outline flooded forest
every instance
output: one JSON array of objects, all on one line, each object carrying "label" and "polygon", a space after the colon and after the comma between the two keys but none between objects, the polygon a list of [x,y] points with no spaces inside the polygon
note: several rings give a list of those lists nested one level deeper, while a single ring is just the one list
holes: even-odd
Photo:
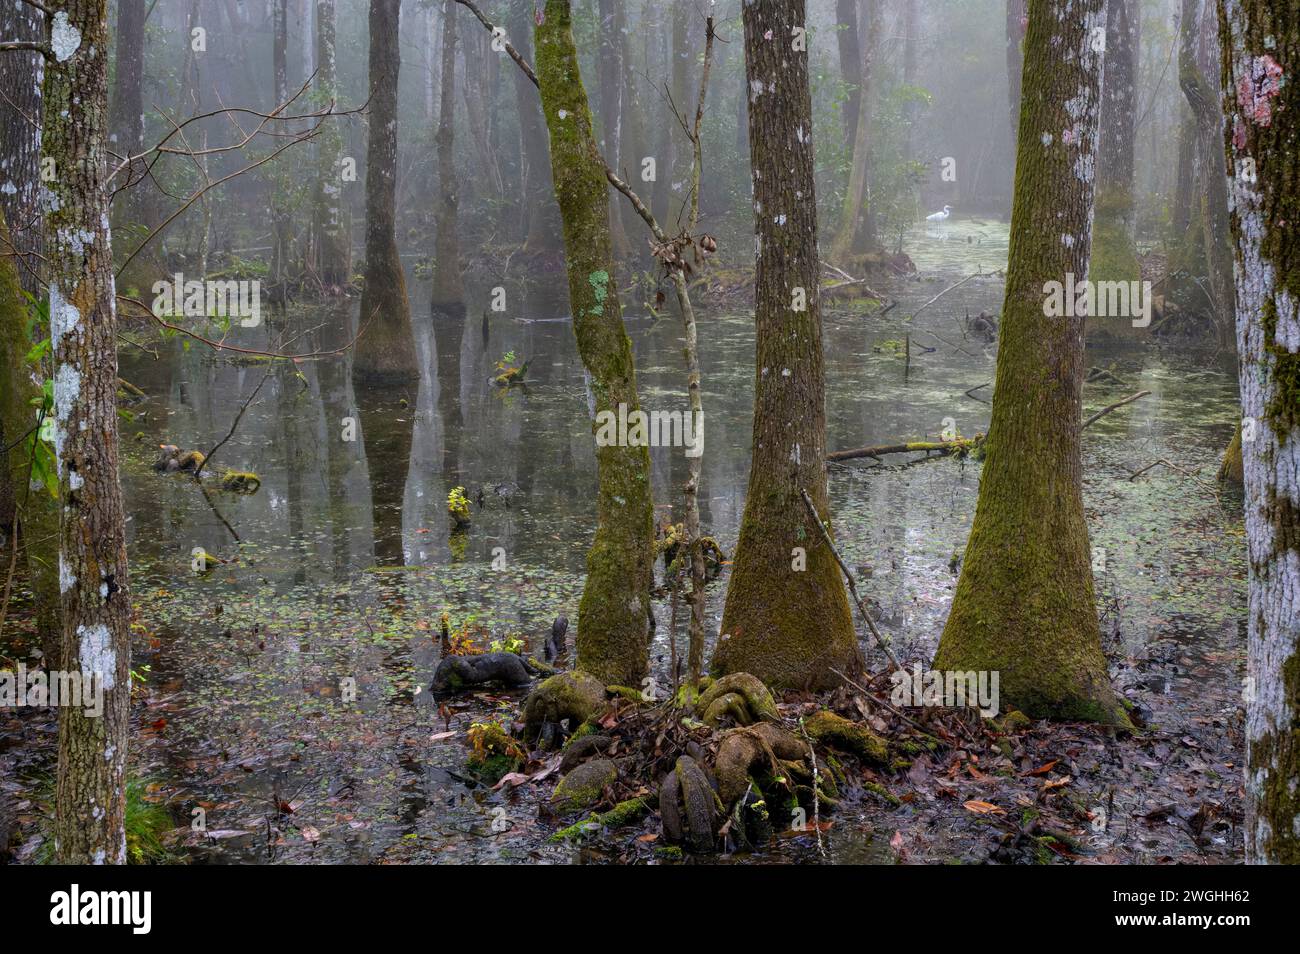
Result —
[{"label": "flooded forest", "polygon": [[1232,865],[1300,862],[1300,10],[1292,0],[5,0],[0,10],[0,863],[19,865],[523,864]]}]

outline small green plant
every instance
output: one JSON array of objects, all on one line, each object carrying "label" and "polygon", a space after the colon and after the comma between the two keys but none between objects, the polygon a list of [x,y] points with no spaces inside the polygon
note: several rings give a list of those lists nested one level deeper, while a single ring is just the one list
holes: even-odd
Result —
[{"label": "small green plant", "polygon": [[[165,834],[175,827],[175,821],[165,802],[154,799],[149,790],[150,783],[141,777],[129,776],[125,788],[125,823],[127,863],[135,865],[179,863],[181,859],[167,848],[163,841]],[[47,781],[38,799],[41,815],[39,824],[46,839],[36,853],[35,860],[40,864],[54,864],[54,842],[53,833],[54,809],[53,784]]]},{"label": "small green plant", "polygon": [[456,486],[448,493],[448,512],[453,521],[454,529],[465,529],[470,525],[471,519],[470,503],[463,486]]}]

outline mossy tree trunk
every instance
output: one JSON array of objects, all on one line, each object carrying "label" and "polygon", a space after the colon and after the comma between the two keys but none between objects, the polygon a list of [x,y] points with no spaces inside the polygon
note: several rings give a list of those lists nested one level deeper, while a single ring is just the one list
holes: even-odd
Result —
[{"label": "mossy tree trunk", "polygon": [[847,595],[836,563],[804,508],[800,491],[806,488],[823,519],[829,519],[825,453],[825,393],[819,294],[819,273],[808,53],[793,49],[793,28],[806,26],[804,0],[758,0],[743,7],[746,67],[751,93],[748,111],[756,238],[756,385],[750,477],[714,668],[723,672],[748,671],[772,686],[820,688],[840,684],[833,668],[852,676],[861,666]]},{"label": "mossy tree trunk", "polygon": [[[862,0],[863,14],[859,34],[862,56],[858,97],[858,112],[849,181],[836,234],[832,243],[830,259],[845,265],[853,258],[876,250],[878,243],[875,226],[875,215],[870,196],[870,174],[871,170],[873,83],[874,63],[879,46],[882,27],[881,0]],[[751,120],[751,140],[753,127]]]},{"label": "mossy tree trunk", "polygon": [[[1140,273],[1134,234],[1134,152],[1138,50],[1137,22],[1140,16],[1134,0],[1107,0],[1104,73],[1096,179],[1095,218],[1092,234],[1090,274],[1094,281],[1134,282],[1139,280]],[[1146,340],[1147,330],[1133,327],[1130,315],[1093,318],[1087,327],[1088,338],[1130,341]]]},{"label": "mossy tree trunk", "polygon": [[455,90],[455,51],[457,43],[456,3],[452,0],[443,0],[444,23],[441,68],[439,127],[435,138],[439,181],[439,200],[436,224],[432,298],[434,310],[456,314],[462,313],[464,309],[458,233],[459,184],[455,166],[454,144]]},{"label": "mossy tree trunk", "polygon": [[124,784],[129,734],[130,670],[130,596],[127,577],[124,516],[118,466],[116,320],[106,181],[107,55],[106,0],[73,0],[58,5],[67,20],[45,72],[44,158],[52,160],[56,177],[46,185],[53,194],[45,219],[54,380],[54,439],[60,481],[61,535],[58,561],[63,615],[62,665],[67,669],[93,674],[103,685],[103,714],[89,717],[80,706],[60,708],[54,856],[59,863],[126,863]]},{"label": "mossy tree trunk", "polygon": [[[342,135],[335,121],[326,120],[316,138],[318,146],[318,168],[313,214],[313,226],[316,275],[325,291],[330,294],[340,294],[351,280],[351,241],[342,197]],[[328,103],[336,101],[338,96],[336,63],[335,0],[316,0],[315,27],[318,96]]]},{"label": "mossy tree trunk", "polygon": [[1248,863],[1300,864],[1300,576],[1300,237],[1293,226],[1300,218],[1300,96],[1300,21],[1293,5],[1260,0],[1218,0],[1222,64],[1221,81],[1236,263],[1235,297],[1241,402],[1248,433],[1243,435],[1249,587],[1246,739],[1246,853]]},{"label": "mossy tree trunk", "polygon": [[[1045,315],[1045,283],[1087,274],[1100,101],[1101,55],[1093,49],[1093,30],[1102,23],[1104,0],[1029,0],[1011,242],[990,428],[976,511],[957,588],[934,664],[937,669],[999,671],[1002,709],[1017,708],[1034,717],[1127,722],[1108,680],[1094,601],[1089,543],[1081,492],[1080,419],[1083,372],[1083,318]],[[1066,128],[1078,131],[1066,142],[1058,133]]]},{"label": "mossy tree trunk", "polygon": [[369,82],[370,86],[366,188],[367,199],[365,280],[359,319],[364,330],[356,346],[352,371],[362,378],[395,382],[418,380],[419,374],[404,274],[396,242],[397,101],[400,60],[399,32],[400,0],[371,0],[369,12]]},{"label": "mossy tree trunk", "polygon": [[[57,567],[59,507],[44,485],[29,486],[29,454],[19,439],[36,423],[36,409],[31,403],[42,391],[39,373],[24,360],[36,338],[43,338],[48,328],[29,335],[27,323],[30,312],[25,294],[40,298],[42,292],[38,274],[44,247],[39,196],[39,163],[41,147],[42,87],[36,80],[40,54],[12,51],[0,55],[0,136],[5,144],[4,167],[0,171],[0,272],[6,272],[0,302],[0,447],[14,444],[1,468],[0,482],[8,482],[20,528],[19,532],[35,602],[38,636],[50,665],[58,666],[61,630]],[[0,36],[13,40],[44,41],[44,17],[32,6],[7,3],[0,8]],[[5,232],[5,223],[17,223]]]},{"label": "mossy tree trunk", "polygon": [[[569,0],[547,0],[541,21],[536,28],[537,73],[545,119],[549,130],[552,177],[562,219],[571,309],[579,354],[590,377],[597,411],[614,411],[624,403],[630,412],[639,408],[631,343],[624,328],[613,267],[605,170],[593,137],[591,114],[574,44]],[[648,447],[604,446],[597,449],[599,476],[596,534],[587,558],[588,574],[579,607],[577,642],[578,666],[608,682],[636,686],[647,671],[649,642],[653,627],[648,595],[652,585],[653,529]]]}]

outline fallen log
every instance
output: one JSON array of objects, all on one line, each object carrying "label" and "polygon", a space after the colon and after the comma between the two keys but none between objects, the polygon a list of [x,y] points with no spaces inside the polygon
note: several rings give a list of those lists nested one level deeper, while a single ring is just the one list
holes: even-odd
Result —
[{"label": "fallen log", "polygon": [[876,458],[889,454],[920,452],[936,452],[945,455],[960,451],[968,451],[983,442],[983,435],[978,435],[974,438],[949,441],[921,441],[884,445],[879,445],[832,452],[827,457],[827,461],[834,462],[869,457]]}]

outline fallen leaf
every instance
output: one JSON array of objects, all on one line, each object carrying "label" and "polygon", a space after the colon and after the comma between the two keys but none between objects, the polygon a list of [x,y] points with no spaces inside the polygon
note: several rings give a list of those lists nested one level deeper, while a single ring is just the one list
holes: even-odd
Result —
[{"label": "fallen leaf", "polygon": [[963,803],[963,807],[975,814],[985,815],[988,814],[1006,814],[1006,811],[998,806],[981,800],[971,800]]}]

